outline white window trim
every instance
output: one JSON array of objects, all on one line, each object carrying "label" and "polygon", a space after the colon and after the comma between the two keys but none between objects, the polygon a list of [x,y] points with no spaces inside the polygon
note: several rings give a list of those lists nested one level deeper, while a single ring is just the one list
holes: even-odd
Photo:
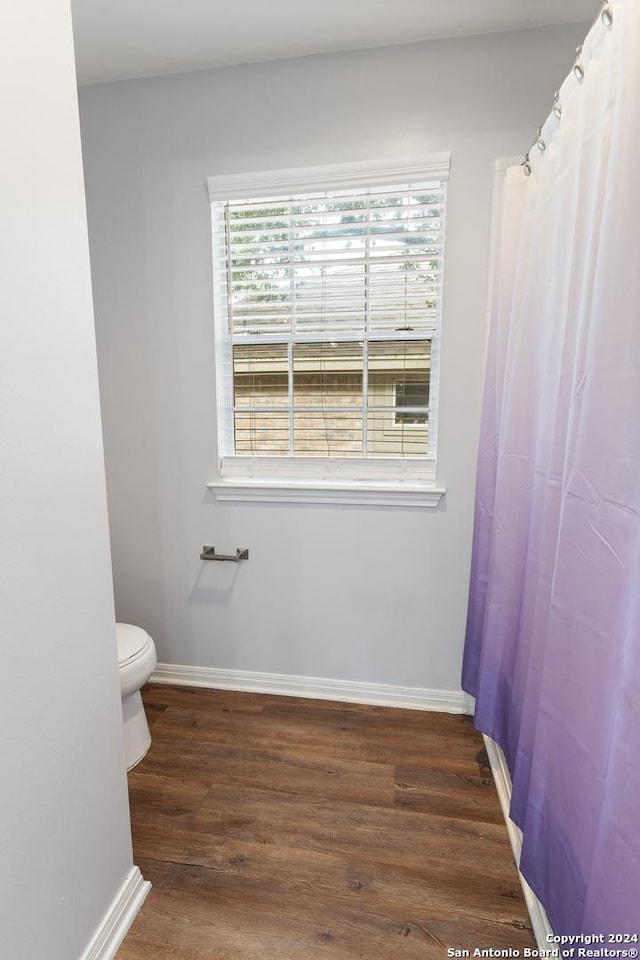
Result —
[{"label": "white window trim", "polygon": [[[395,460],[391,458],[372,458],[366,461],[355,458],[285,458],[227,456],[219,458],[218,477],[207,483],[207,488],[221,501],[328,503],[436,508],[447,491],[436,484],[435,460]],[[383,161],[356,162],[261,172],[211,176],[207,182],[212,211],[214,202],[273,196],[285,192],[308,193],[322,189],[346,189],[385,183],[449,178],[451,154],[443,152],[420,158],[396,158]],[[437,413],[438,381],[437,347],[431,350],[435,376],[431,380],[432,413]],[[217,387],[218,410],[225,409],[228,404],[219,381]],[[220,330],[220,324],[216,320],[216,351],[226,348]],[[431,429],[437,431],[437,416]]]},{"label": "white window trim", "polygon": [[309,193],[329,187],[336,190],[370,186],[398,181],[448,179],[450,171],[450,153],[442,152],[422,158],[402,159],[397,158],[384,161],[358,162],[276,170],[261,172],[210,176],[207,181],[210,201],[223,200],[235,200],[273,196],[284,192]]},{"label": "white window trim", "polygon": [[294,481],[273,481],[262,479],[258,481],[211,481],[206,485],[219,501],[268,502],[352,505],[393,506],[430,508],[437,507],[446,491],[443,487],[403,484],[396,482],[392,484],[372,484],[368,486],[355,482],[318,482],[314,484]]}]

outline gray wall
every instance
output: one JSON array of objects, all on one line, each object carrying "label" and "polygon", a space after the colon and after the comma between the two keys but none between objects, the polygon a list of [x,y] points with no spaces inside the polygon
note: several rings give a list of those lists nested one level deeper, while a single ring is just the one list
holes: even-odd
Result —
[{"label": "gray wall", "polygon": [[[522,153],[529,147],[586,29],[572,26],[273,62],[172,77],[88,87],[80,95],[117,609],[119,618],[143,624],[156,639],[161,662],[402,685],[458,691],[469,574],[477,434],[480,415],[492,160],[499,156]],[[448,489],[445,503],[436,511],[391,508],[216,503],[204,485],[215,476],[215,406],[209,215],[205,177],[214,174],[444,151],[452,153],[443,320],[438,479]],[[245,565],[201,564],[197,555],[205,542],[225,551],[248,545],[252,557]]]},{"label": "gray wall", "polygon": [[0,34],[2,146],[0,153],[0,235],[2,346],[0,353],[0,679],[1,775],[0,802],[0,954],[18,960],[74,960],[83,954],[131,870],[132,863],[118,673],[86,221],[69,4],[66,0],[9,0],[3,6],[4,29]]}]

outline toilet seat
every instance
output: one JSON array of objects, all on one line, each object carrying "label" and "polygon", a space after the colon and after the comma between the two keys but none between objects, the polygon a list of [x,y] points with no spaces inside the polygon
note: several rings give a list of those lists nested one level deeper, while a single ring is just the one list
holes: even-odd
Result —
[{"label": "toilet seat", "polygon": [[132,662],[144,654],[147,649],[151,646],[152,641],[150,636],[141,628],[130,624],[118,623],[117,628],[118,660],[120,668]]},{"label": "toilet seat", "polygon": [[117,623],[117,637],[118,659],[122,696],[125,697],[137,690],[148,680],[155,667],[157,660],[155,646],[151,637],[142,628],[129,624]]}]

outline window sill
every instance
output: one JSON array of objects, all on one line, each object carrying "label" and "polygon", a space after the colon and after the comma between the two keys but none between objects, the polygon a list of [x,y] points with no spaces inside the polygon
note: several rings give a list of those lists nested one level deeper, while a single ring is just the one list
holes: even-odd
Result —
[{"label": "window sill", "polygon": [[313,483],[309,482],[252,480],[236,479],[238,480],[212,481],[206,485],[219,501],[228,501],[361,505],[436,508],[447,491],[443,488],[425,484],[331,482]]}]

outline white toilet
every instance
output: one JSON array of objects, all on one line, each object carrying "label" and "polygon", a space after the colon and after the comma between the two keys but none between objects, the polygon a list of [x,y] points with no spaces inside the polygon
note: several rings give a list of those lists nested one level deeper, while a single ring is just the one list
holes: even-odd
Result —
[{"label": "white toilet", "polygon": [[124,731],[127,770],[132,769],[146,755],[151,743],[151,737],[140,692],[141,687],[147,682],[157,663],[156,649],[153,640],[142,628],[129,624],[117,623],[117,639]]}]

